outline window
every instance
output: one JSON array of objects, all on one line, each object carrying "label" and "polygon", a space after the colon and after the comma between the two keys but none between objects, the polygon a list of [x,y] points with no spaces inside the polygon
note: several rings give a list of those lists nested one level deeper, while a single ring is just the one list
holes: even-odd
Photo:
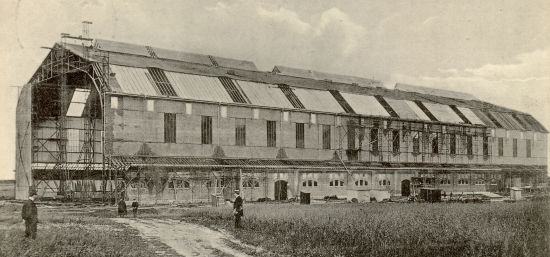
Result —
[{"label": "window", "polygon": [[384,186],[389,186],[391,184],[389,180],[381,180],[380,182],[379,180],[379,185]]},{"label": "window", "polygon": [[160,95],[169,96],[177,96],[177,95],[167,77],[163,70],[158,68],[148,68],[149,73],[151,77],[150,78],[154,83],[156,87],[157,91]]},{"label": "window", "polygon": [[419,135],[420,134],[416,133],[413,138],[413,153],[419,153],[420,147]]},{"label": "window", "polygon": [[450,154],[456,154],[457,147],[456,140],[457,142],[456,135],[457,134],[450,134]]},{"label": "window", "polygon": [[152,111],[150,112],[154,111],[154,105],[155,101],[153,100],[147,100],[147,111]]},{"label": "window", "polygon": [[517,153],[518,155],[517,150],[518,150],[517,147],[517,139],[513,139],[513,157],[517,157]]},{"label": "window", "polygon": [[259,181],[253,180],[244,180],[242,184],[243,188],[259,188],[260,184]]},{"label": "window", "polygon": [[164,142],[167,143],[176,143],[176,114],[174,113],[165,113],[164,116]]},{"label": "window", "polygon": [[473,140],[472,136],[466,136],[467,151],[467,155],[473,155]]},{"label": "window", "polygon": [[484,156],[488,156],[489,154],[489,138],[487,137],[483,137],[483,154]]},{"label": "window", "polygon": [[278,85],[278,86],[287,98],[290,101],[294,108],[301,109],[305,109],[304,105],[301,102],[298,98],[294,93],[292,89],[287,85],[281,84]]},{"label": "window", "polygon": [[469,184],[467,179],[459,179],[458,182],[459,185],[468,185]]},{"label": "window", "polygon": [[304,148],[304,123],[296,123],[296,148]]},{"label": "window", "polygon": [[210,116],[201,116],[202,121],[201,122],[201,144],[212,144],[212,117]]},{"label": "window", "polygon": [[324,125],[322,126],[323,130],[323,149],[331,149],[331,126],[329,125]]},{"label": "window", "polygon": [[317,187],[318,185],[317,181],[311,180],[305,180],[307,181],[303,181],[302,184],[303,187]]},{"label": "window", "polygon": [[111,98],[111,108],[116,109],[120,108],[119,107],[119,97],[114,96],[112,97]]},{"label": "window", "polygon": [[379,152],[378,151],[378,129],[371,129],[370,134],[371,151],[375,153]]},{"label": "window", "polygon": [[393,130],[392,133],[392,143],[393,153],[399,153],[400,151],[400,135],[398,130]]},{"label": "window", "polygon": [[531,141],[532,140],[528,139],[526,141],[526,157],[531,157]]},{"label": "window", "polygon": [[246,144],[246,121],[245,119],[237,118],[235,120],[235,133],[236,143],[234,143],[238,146],[245,146]]},{"label": "window", "polygon": [[356,147],[355,141],[356,137],[356,132],[355,130],[356,126],[354,121],[352,120],[350,120],[347,125],[347,133],[348,149],[355,149]]},{"label": "window", "polygon": [[267,147],[276,147],[276,121],[267,121]]},{"label": "window", "polygon": [[498,138],[498,154],[499,156],[503,156],[503,152],[504,144],[503,138]]},{"label": "window", "polygon": [[490,185],[497,185],[497,180],[493,178],[493,179],[490,180]]},{"label": "window", "polygon": [[438,142],[439,144],[438,139],[438,135],[437,133],[433,133],[434,137],[433,135],[431,142],[432,153],[436,154],[439,153]]},{"label": "window", "polygon": [[357,180],[356,182],[355,180],[355,185],[358,186],[367,186],[368,184],[369,183],[365,180]]},{"label": "window", "polygon": [[477,179],[475,183],[475,185],[485,185],[485,181],[482,179]]},{"label": "window", "polygon": [[332,180],[334,181],[330,181],[329,186],[332,187],[343,187],[344,185],[344,181],[340,180]]},{"label": "window", "polygon": [[449,185],[451,184],[451,180],[446,178],[442,178],[444,179],[441,179],[440,184],[443,185]]}]

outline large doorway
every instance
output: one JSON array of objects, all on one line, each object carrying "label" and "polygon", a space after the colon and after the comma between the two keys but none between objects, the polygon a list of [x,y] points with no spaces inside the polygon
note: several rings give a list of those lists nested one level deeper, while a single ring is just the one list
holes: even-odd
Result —
[{"label": "large doorway", "polygon": [[403,180],[401,183],[401,195],[404,196],[410,196],[410,181],[408,180]]},{"label": "large doorway", "polygon": [[283,180],[280,180],[275,182],[275,197],[274,195],[275,200],[287,200],[287,186],[288,182]]}]

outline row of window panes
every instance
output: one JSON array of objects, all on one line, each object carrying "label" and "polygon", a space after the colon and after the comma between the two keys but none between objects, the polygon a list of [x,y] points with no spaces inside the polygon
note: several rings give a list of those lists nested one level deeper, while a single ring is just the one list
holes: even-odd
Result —
[{"label": "row of window panes", "polygon": [[[504,156],[504,138],[498,138],[498,156]],[[532,151],[531,153],[532,147],[532,142],[530,139],[526,139],[525,141],[526,153],[526,157],[531,157]],[[517,158],[518,154],[518,139],[513,139],[512,144],[512,156]]]},{"label": "row of window panes", "polygon": [[[165,123],[165,143],[176,143],[176,114],[172,113],[164,113]],[[212,116],[201,116],[201,144],[212,144]],[[236,145],[241,146],[246,146],[246,119],[235,119],[236,123]],[[276,121],[267,121],[267,147],[276,147]],[[305,132],[304,123],[296,123],[296,148],[305,148]],[[330,125],[323,125],[323,149],[331,149],[331,132]],[[432,153],[439,153],[439,136],[436,132],[429,135]],[[378,129],[372,129],[370,134],[371,140],[371,151],[378,152]],[[399,131],[394,130],[392,133],[393,141],[392,146],[394,154],[400,151]],[[466,136],[466,155],[473,155],[473,136]],[[456,138],[456,134],[450,134],[450,154],[456,154],[457,150]],[[489,148],[488,137],[483,137],[483,155],[489,156]],[[413,137],[413,152],[418,152],[420,151],[418,134]],[[498,152],[499,156],[503,156],[503,138],[498,138]],[[531,140],[526,139],[526,157],[531,157]],[[518,149],[517,139],[513,139],[513,157],[517,157],[517,147]],[[348,137],[354,140],[348,140],[348,148],[354,149],[355,142],[354,137]]]}]

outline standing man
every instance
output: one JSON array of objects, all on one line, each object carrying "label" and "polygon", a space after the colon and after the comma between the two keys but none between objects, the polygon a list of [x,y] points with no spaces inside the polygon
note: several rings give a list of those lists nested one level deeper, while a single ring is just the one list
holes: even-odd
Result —
[{"label": "standing man", "polygon": [[235,217],[235,228],[242,228],[241,219],[241,218],[244,214],[243,213],[243,200],[239,194],[239,190],[235,190],[234,196],[235,194],[235,200],[233,206],[233,213]]},{"label": "standing man", "polygon": [[139,204],[134,197],[131,207],[133,208],[133,218],[137,218],[137,215]]},{"label": "standing man", "polygon": [[124,218],[127,212],[127,207],[125,202],[124,199],[121,199],[118,204],[118,213],[119,217]]},{"label": "standing man", "polygon": [[36,190],[32,189],[29,192],[29,199],[24,202],[22,210],[22,217],[25,221],[25,237],[29,238],[29,235],[32,239],[36,239],[37,227],[38,220],[37,219],[37,209],[36,205],[34,201],[37,196]]}]

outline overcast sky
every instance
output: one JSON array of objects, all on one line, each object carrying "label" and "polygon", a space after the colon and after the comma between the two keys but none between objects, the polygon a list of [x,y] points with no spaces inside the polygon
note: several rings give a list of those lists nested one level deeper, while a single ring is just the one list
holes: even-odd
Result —
[{"label": "overcast sky", "polygon": [[82,20],[92,21],[89,37],[106,39],[253,61],[260,70],[271,71],[274,65],[280,65],[383,80],[385,87],[393,88],[397,82],[471,93],[482,100],[531,114],[550,129],[550,2],[543,0],[515,1],[319,1],[204,1],[168,1],[104,0],[14,1],[0,0],[0,103],[2,108],[0,119],[1,134],[0,179],[12,179],[15,166],[15,110],[18,86],[24,85],[36,70],[48,52],[42,46],[50,47],[60,40],[60,33],[82,35]]}]

